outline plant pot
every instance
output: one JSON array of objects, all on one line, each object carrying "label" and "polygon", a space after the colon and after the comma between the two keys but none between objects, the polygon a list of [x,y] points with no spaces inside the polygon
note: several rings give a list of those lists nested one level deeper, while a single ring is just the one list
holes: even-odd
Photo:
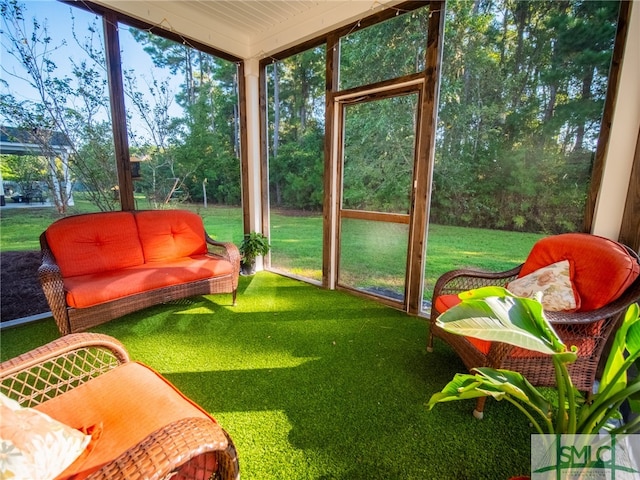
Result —
[{"label": "plant pot", "polygon": [[253,262],[247,263],[242,262],[241,267],[240,274],[244,276],[250,276],[255,274],[256,272],[256,268],[255,259]]}]

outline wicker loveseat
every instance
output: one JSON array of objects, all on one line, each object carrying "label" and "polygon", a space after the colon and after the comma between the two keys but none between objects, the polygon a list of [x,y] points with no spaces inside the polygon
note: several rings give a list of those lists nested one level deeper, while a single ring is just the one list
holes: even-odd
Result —
[{"label": "wicker loveseat", "polygon": [[159,374],[143,364],[131,361],[122,344],[112,337],[93,333],[78,333],[61,337],[55,341],[0,364],[0,402],[3,461],[0,466],[0,477],[66,480],[94,479],[239,479],[239,467],[236,450],[230,437],[208,413],[186,397]]},{"label": "wicker loveseat", "polygon": [[121,316],[154,305],[190,296],[231,292],[235,305],[240,265],[239,250],[234,244],[214,241],[205,231],[202,220],[197,214],[184,210],[142,211],[92,213],[67,217],[54,222],[40,237],[42,263],[38,271],[39,279],[61,335],[82,331]]}]

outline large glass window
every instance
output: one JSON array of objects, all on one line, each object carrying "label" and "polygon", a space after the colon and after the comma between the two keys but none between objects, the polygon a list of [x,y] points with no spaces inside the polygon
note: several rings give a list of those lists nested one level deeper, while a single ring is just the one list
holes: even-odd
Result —
[{"label": "large glass window", "polygon": [[2,1],[2,73],[0,110],[3,138],[12,146],[2,149],[2,178],[11,192],[27,196],[40,192],[34,198],[54,207],[61,213],[83,210],[109,210],[118,208],[117,179],[113,143],[101,18],[58,2],[29,2],[25,4]]},{"label": "large glass window", "polygon": [[324,156],[325,72],[325,47],[321,46],[306,51],[269,65],[266,70],[268,83],[269,187],[271,262],[272,269],[318,281],[322,280],[323,222],[322,216]]},{"label": "large glass window", "polygon": [[136,204],[141,208],[165,208],[178,206],[196,209],[203,217],[208,231],[219,239],[240,243],[242,239],[242,221],[240,175],[239,119],[236,64],[202,52],[190,46],[187,41],[181,43],[163,38],[148,32],[120,25],[119,31],[121,46],[130,151],[138,174],[135,182]]},{"label": "large glass window", "polygon": [[425,297],[429,298],[436,278],[444,271],[459,267],[480,267],[492,270],[505,270],[521,263],[535,240],[543,235],[581,230],[592,166],[601,121],[618,14],[618,2],[602,1],[537,2],[500,0],[492,2],[449,1],[447,7],[435,163],[428,238]]},{"label": "large glass window", "polygon": [[[46,198],[62,212],[82,212],[94,210],[117,210],[121,208],[114,149],[102,16],[58,2],[37,2],[18,3],[2,1],[3,36],[3,72],[1,122],[7,133],[32,145],[31,155],[3,159],[4,179],[24,190],[40,184],[46,188]],[[190,208],[201,213],[207,228],[215,237],[240,243],[243,234],[240,177],[239,117],[236,64],[205,53],[191,46],[188,40],[177,42],[118,24],[130,151],[134,181],[136,208]]]},{"label": "large glass window", "polygon": [[429,7],[424,7],[408,13],[398,10],[396,16],[386,21],[366,28],[360,29],[356,26],[353,32],[341,38],[339,43],[340,53],[340,74],[339,89],[343,90],[395,78],[425,70],[425,55]]}]

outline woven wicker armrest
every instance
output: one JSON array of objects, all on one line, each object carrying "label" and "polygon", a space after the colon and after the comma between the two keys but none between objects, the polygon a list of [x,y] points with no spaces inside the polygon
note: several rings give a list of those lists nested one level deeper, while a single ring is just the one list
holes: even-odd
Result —
[{"label": "woven wicker armrest", "polygon": [[0,391],[9,397],[16,400],[25,407],[32,407],[85,383],[95,377],[129,361],[129,357],[123,345],[115,339],[105,335],[93,333],[78,333],[64,336],[45,345],[0,364]]},{"label": "woven wicker armrest", "polygon": [[442,275],[435,284],[432,298],[434,299],[441,295],[452,294],[456,294],[473,289],[486,286],[504,286],[517,277],[522,265],[509,270],[501,272],[490,272],[481,270],[469,269],[459,269],[450,271]]},{"label": "woven wicker armrest", "polygon": [[204,478],[205,472],[211,471],[213,458],[203,454],[214,451],[217,464],[217,472],[212,478],[234,480],[239,478],[239,470],[236,450],[228,434],[217,424],[205,418],[185,418],[172,423],[158,430],[87,478],[91,480],[110,480],[115,478],[138,479],[159,479],[170,478],[177,469],[190,462],[188,478]]},{"label": "woven wicker armrest", "polygon": [[640,302],[640,277],[638,277],[632,285],[628,287],[620,297],[606,305],[600,308],[589,311],[570,312],[556,311],[545,311],[545,315],[552,324],[587,324],[607,318],[617,317],[627,310],[632,303]]},{"label": "woven wicker armrest", "polygon": [[41,264],[37,272],[39,280],[52,314],[61,332],[69,333],[69,322],[67,312],[66,296],[62,274],[48,244],[45,233],[41,233],[40,237],[41,253],[42,257]]},{"label": "woven wicker armrest", "polygon": [[231,263],[235,267],[237,263],[239,270],[240,256],[238,247],[234,244],[230,242],[220,242],[213,239],[208,235],[206,235],[206,241],[210,252],[221,256]]}]

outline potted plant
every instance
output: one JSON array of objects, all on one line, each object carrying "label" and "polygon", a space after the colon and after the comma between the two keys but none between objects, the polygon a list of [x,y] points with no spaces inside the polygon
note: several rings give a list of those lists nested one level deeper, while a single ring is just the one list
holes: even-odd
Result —
[{"label": "potted plant", "polygon": [[255,274],[255,260],[258,256],[265,255],[270,251],[270,245],[266,236],[258,232],[253,231],[248,234],[245,234],[239,249],[241,256],[241,273],[244,275],[251,275]]},{"label": "potted plant", "polygon": [[[630,306],[621,325],[616,334],[600,380],[598,391],[586,399],[573,385],[566,365],[576,360],[576,346],[566,347],[546,318],[539,299],[518,298],[502,287],[484,287],[459,294],[463,301],[441,315],[437,321],[438,325],[449,332],[469,336],[476,336],[481,328],[483,339],[502,342],[551,355],[556,373],[558,398],[557,405],[553,405],[518,372],[483,367],[474,369],[474,374],[458,374],[442,391],[433,395],[427,405],[431,410],[437,403],[488,396],[515,404],[528,418],[539,434],[597,434],[603,429],[616,434],[634,433],[640,431],[640,416],[621,424],[620,406],[627,400],[637,399],[640,391],[640,377],[628,378],[627,372],[640,356],[640,309],[637,303]],[[638,411],[637,404],[631,400],[632,411]]]}]

